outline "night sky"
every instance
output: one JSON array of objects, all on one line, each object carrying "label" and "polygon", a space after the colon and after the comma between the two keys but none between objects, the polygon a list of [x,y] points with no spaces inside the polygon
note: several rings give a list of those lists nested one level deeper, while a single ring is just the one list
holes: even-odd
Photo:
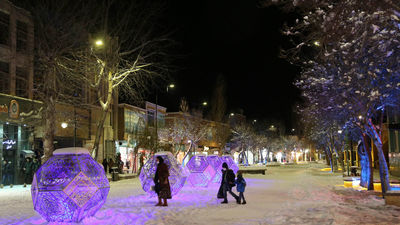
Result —
[{"label": "night sky", "polygon": [[255,1],[242,0],[238,1],[216,0],[205,0],[201,1],[168,1],[165,24],[176,30],[172,37],[180,43],[178,52],[179,56],[176,63],[180,70],[171,74],[172,79],[176,86],[175,90],[162,94],[159,98],[159,103],[168,107],[168,111],[177,111],[180,97],[186,97],[191,107],[200,107],[201,102],[206,101],[210,102],[213,92],[217,75],[222,73],[227,83],[227,91],[228,113],[243,109],[246,116],[250,119],[284,120],[288,130],[292,126],[293,118],[292,107],[299,98],[299,91],[291,84],[298,74],[298,70],[283,59],[279,58],[279,50],[281,45],[286,44],[280,30],[287,16],[277,8],[259,8]]}]

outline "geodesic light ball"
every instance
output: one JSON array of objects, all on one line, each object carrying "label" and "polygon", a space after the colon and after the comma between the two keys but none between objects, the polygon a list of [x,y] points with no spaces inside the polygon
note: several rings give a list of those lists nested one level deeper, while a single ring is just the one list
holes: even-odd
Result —
[{"label": "geodesic light ball", "polygon": [[212,165],[209,164],[205,155],[194,155],[189,161],[186,166],[187,170],[190,172],[188,179],[189,182],[192,186],[197,187],[207,187],[208,185],[212,180],[215,174],[215,170]]},{"label": "geodesic light ball", "polygon": [[[226,162],[229,168],[233,170],[235,174],[238,172],[239,168],[230,155],[224,155],[220,157],[222,158],[221,159],[222,163]],[[221,163],[221,167],[222,167],[222,165]]]},{"label": "geodesic light ball", "polygon": [[43,218],[50,222],[79,222],[86,217],[93,216],[102,206],[106,201],[110,186],[103,167],[91,157],[88,151],[82,148],[65,148],[54,151],[53,156],[42,165],[34,175],[31,188],[31,192],[34,208]]},{"label": "geodesic light ball", "polygon": [[207,162],[212,166],[215,171],[215,174],[211,181],[213,183],[220,183],[222,178],[222,170],[221,172],[222,166],[222,161],[218,155],[208,155],[207,158]]},{"label": "geodesic light ball", "polygon": [[168,178],[170,183],[171,191],[172,196],[176,195],[182,188],[186,181],[187,175],[183,168],[180,166],[174,157],[171,152],[158,152],[146,162],[141,171],[139,178],[141,182],[143,190],[153,196],[157,195],[154,190],[153,191],[151,187],[155,185],[154,182],[154,177],[157,169],[156,156],[160,156],[164,159],[164,163],[166,163],[169,169],[170,176]]}]

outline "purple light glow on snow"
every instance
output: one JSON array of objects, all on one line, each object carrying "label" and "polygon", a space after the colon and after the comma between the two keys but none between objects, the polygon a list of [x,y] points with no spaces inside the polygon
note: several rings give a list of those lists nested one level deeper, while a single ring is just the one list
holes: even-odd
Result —
[{"label": "purple light glow on snow", "polygon": [[55,154],[39,168],[34,177],[31,188],[31,192],[34,209],[45,219],[50,222],[79,222],[86,217],[93,216],[102,206],[105,202],[110,188],[109,183],[102,166],[98,163],[88,154],[75,154],[68,153],[64,154]]},{"label": "purple light glow on snow", "polygon": [[206,156],[202,155],[194,155],[189,161],[186,166],[190,173],[188,180],[191,185],[195,187],[207,187],[208,185],[212,180],[216,173],[213,167],[209,164]]},{"label": "purple light glow on snow", "polygon": [[182,188],[186,181],[187,175],[186,173],[178,163],[170,152],[159,152],[161,153],[156,153],[153,157],[146,162],[141,171],[139,178],[141,182],[143,190],[153,196],[157,194],[150,188],[155,185],[154,183],[154,178],[157,166],[156,161],[156,156],[160,156],[164,159],[164,163],[166,163],[169,169],[169,180],[171,188],[171,192],[172,196],[176,195]]}]

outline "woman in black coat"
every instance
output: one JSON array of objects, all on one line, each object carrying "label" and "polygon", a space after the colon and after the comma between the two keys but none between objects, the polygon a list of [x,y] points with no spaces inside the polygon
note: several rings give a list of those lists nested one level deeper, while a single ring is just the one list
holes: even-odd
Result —
[{"label": "woman in black coat", "polygon": [[[163,158],[161,156],[157,156],[156,160],[158,164],[154,179],[155,186],[155,190],[158,196],[158,204],[155,205],[158,206],[168,206],[167,199],[172,199],[170,185],[168,177],[169,177],[169,172],[168,167],[164,162]],[[164,203],[161,202],[161,199],[163,199]]]},{"label": "woman in black coat", "polygon": [[224,204],[228,203],[227,198],[227,192],[229,192],[235,199],[238,204],[240,204],[240,202],[239,198],[236,194],[232,192],[232,187],[236,186],[235,185],[235,176],[234,172],[230,169],[229,169],[227,164],[225,161],[222,165],[222,175],[221,184],[218,193],[217,197],[219,198],[223,198],[225,200],[224,201],[220,203]]}]

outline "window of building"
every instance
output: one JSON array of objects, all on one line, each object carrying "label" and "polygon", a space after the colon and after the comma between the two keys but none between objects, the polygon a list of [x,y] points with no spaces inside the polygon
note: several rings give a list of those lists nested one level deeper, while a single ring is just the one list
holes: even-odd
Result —
[{"label": "window of building", "polygon": [[10,41],[10,17],[9,15],[5,13],[0,11],[0,44],[7,45],[9,45]]},{"label": "window of building", "polygon": [[10,78],[9,67],[9,63],[3,62],[0,61],[0,93],[2,93],[9,94]]},{"label": "window of building", "polygon": [[26,69],[26,68],[21,67],[17,67],[16,70],[16,95],[22,97],[27,98],[28,96],[28,73]]},{"label": "window of building", "polygon": [[148,125],[151,127],[155,126],[155,111],[151,110],[148,110],[148,116],[147,114],[148,118],[147,118],[148,120]]},{"label": "window of building", "polygon": [[16,45],[17,51],[26,51],[27,49],[28,27],[26,23],[19,21],[17,21],[17,47]]}]

